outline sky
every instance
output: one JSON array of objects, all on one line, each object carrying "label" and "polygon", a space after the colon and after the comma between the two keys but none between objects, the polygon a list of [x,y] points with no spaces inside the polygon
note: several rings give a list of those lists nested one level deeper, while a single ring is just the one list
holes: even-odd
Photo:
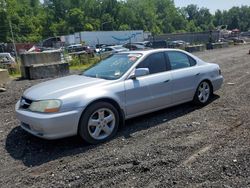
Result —
[{"label": "sky", "polygon": [[234,6],[239,6],[246,5],[250,6],[250,0],[174,0],[176,6],[178,7],[182,7],[186,6],[190,4],[195,4],[199,6],[197,7],[204,7],[210,9],[210,12],[214,14],[217,9],[223,10],[227,10],[233,7]]}]

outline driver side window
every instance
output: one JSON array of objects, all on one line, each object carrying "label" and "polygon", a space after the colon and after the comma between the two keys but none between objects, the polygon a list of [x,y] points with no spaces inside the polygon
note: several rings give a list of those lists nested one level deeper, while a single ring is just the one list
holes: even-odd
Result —
[{"label": "driver side window", "polygon": [[167,69],[164,53],[154,53],[156,54],[152,54],[147,57],[146,58],[145,60],[140,63],[137,67],[138,68],[147,68],[149,69],[149,73],[152,74],[163,72],[167,70]]}]

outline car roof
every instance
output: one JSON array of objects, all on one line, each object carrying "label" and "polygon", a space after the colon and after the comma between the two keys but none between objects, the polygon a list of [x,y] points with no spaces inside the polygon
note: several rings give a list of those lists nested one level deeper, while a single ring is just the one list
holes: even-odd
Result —
[{"label": "car roof", "polygon": [[0,53],[0,55],[1,57],[6,56],[10,56],[11,58],[11,54],[9,53]]},{"label": "car roof", "polygon": [[112,46],[106,46],[109,47],[122,47],[122,45],[114,45]]},{"label": "car roof", "polygon": [[183,52],[183,50],[170,48],[162,48],[158,49],[151,49],[139,50],[124,52],[119,52],[122,53],[126,53],[133,54],[131,53],[137,54],[139,53],[145,55],[157,52],[173,51],[178,51]]},{"label": "car roof", "polygon": [[82,46],[82,44],[74,44],[67,46],[68,47],[73,47]]}]

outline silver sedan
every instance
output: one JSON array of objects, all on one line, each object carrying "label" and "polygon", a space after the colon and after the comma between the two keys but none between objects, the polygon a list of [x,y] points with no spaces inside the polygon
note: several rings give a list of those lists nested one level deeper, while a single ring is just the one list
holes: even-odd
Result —
[{"label": "silver sedan", "polygon": [[21,122],[21,127],[28,132],[36,136],[47,139],[54,139],[76,135],[80,135],[85,141],[94,144],[106,141],[115,135],[119,126],[127,119],[190,101],[194,101],[197,105],[207,105],[212,94],[222,86],[223,79],[219,65],[205,62],[191,54],[184,51],[171,49],[158,49],[156,50],[125,52],[116,54],[102,61],[86,71],[81,75],[73,75],[48,81],[34,86],[26,90],[21,98],[16,105],[16,111],[17,117]]}]

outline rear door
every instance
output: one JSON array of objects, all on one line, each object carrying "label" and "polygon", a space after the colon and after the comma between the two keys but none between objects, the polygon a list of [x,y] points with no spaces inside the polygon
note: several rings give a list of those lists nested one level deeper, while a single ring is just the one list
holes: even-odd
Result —
[{"label": "rear door", "polygon": [[168,58],[171,69],[173,88],[173,101],[174,103],[178,103],[192,100],[197,86],[198,85],[197,81],[198,79],[197,78],[200,74],[198,70],[198,67],[195,66],[196,62],[193,58],[182,52],[176,51],[167,51],[166,54]]}]

